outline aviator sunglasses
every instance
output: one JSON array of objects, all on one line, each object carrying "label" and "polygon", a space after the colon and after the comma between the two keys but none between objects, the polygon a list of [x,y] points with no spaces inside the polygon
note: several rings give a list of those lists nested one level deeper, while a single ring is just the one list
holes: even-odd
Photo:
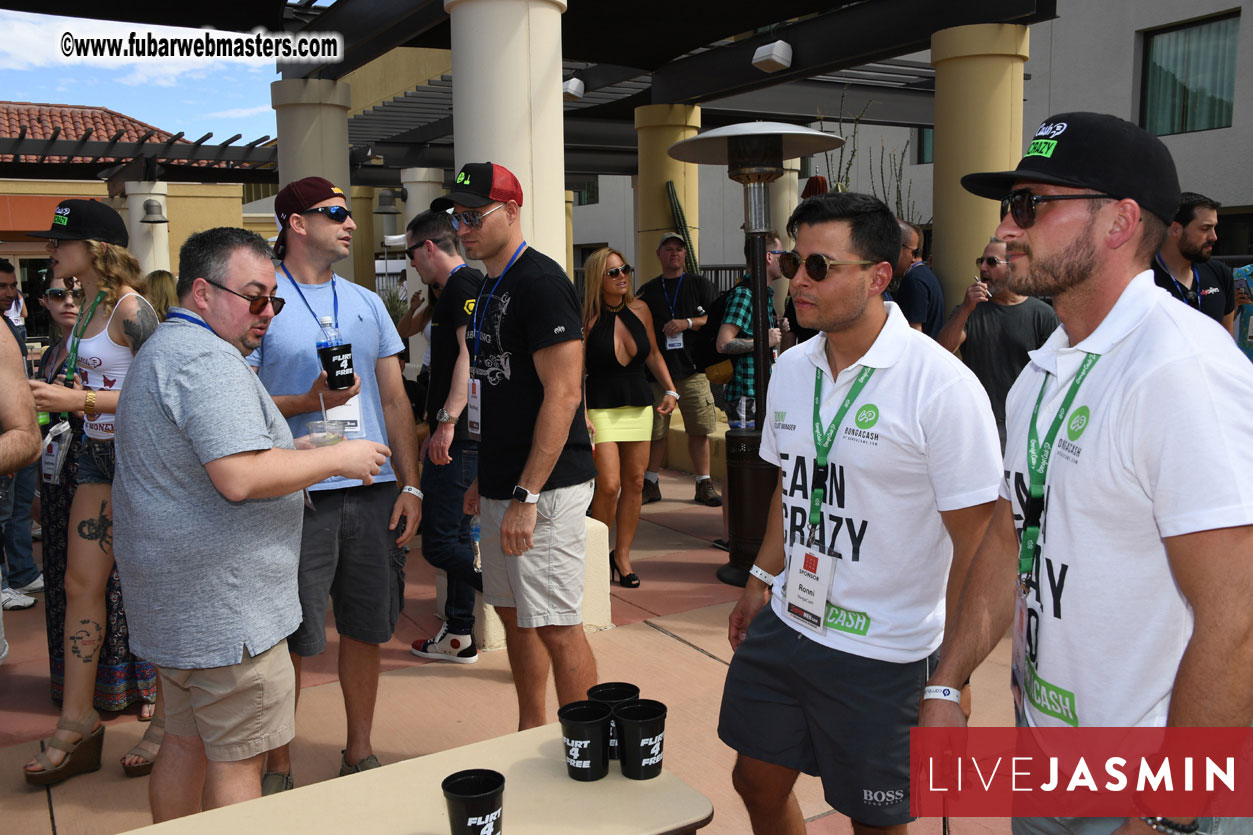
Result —
[{"label": "aviator sunglasses", "polygon": [[470,210],[458,213],[451,213],[450,215],[454,228],[459,230],[463,223],[471,229],[480,229],[484,219],[489,215],[504,207],[505,203],[502,203],[486,212],[481,213],[475,210]]},{"label": "aviator sunglasses", "polygon": [[298,214],[316,213],[324,215],[334,222],[341,224],[352,217],[352,212],[344,206],[325,206],[323,207],[317,207],[306,209]]},{"label": "aviator sunglasses", "polygon": [[[841,260],[831,259],[821,253],[812,253],[803,260],[806,273],[810,279],[820,282],[826,278],[830,268],[845,265],[871,265],[878,262],[870,260]],[[778,260],[780,269],[784,277],[790,279],[795,277],[802,262],[798,253],[793,250],[778,253]]]},{"label": "aviator sunglasses", "polygon": [[986,257],[980,257],[975,259],[976,268],[985,264],[990,267],[994,268],[1001,264],[1008,264],[1007,260],[995,257],[996,256],[990,256]]},{"label": "aviator sunglasses", "polygon": [[1038,204],[1049,201],[1083,199],[1116,199],[1111,195],[1103,193],[1070,194],[1062,195],[1036,195],[1025,189],[1011,192],[1009,196],[1001,200],[1000,216],[1003,221],[1007,213],[1011,215],[1015,224],[1021,229],[1028,229],[1035,224]]},{"label": "aviator sunglasses", "polygon": [[204,278],[207,283],[247,300],[249,304],[248,309],[250,314],[259,315],[264,311],[267,304],[271,306],[276,317],[285,305],[285,300],[279,296],[256,295],[245,295],[209,279]]},{"label": "aviator sunglasses", "polygon": [[44,298],[60,302],[65,299],[68,294],[76,302],[82,300],[84,295],[83,290],[79,289],[68,290],[60,288],[50,288],[44,292]]},{"label": "aviator sunglasses", "polygon": [[605,270],[607,275],[612,278],[616,278],[620,275],[627,277],[631,275],[633,269],[629,264]]}]

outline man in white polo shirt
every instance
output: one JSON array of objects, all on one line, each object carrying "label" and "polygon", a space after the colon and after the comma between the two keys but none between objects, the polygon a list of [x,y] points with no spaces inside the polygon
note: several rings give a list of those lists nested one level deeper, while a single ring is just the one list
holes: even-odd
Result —
[{"label": "man in white polo shirt", "polygon": [[769,388],[760,456],[780,469],[767,531],[743,596],[730,616],[729,638],[735,652],[726,681],[719,725],[720,738],[739,752],[733,779],[757,833],[803,833],[806,827],[791,788],[800,772],[822,776],[826,801],[853,820],[855,833],[904,829],[909,816],[909,732],[951,608],[968,564],[990,519],[1000,474],[999,445],[988,397],[978,380],[958,359],[909,325],[897,306],[881,300],[900,246],[900,228],[885,204],[867,194],[833,193],[804,200],[788,222],[797,250],[779,257],[801,325],[824,333],[780,357]]},{"label": "man in white polo shirt", "polygon": [[[1161,141],[1129,122],[1101,113],[1064,113],[1042,123],[1016,171],[966,175],[961,184],[972,193],[1001,200],[1003,218],[996,235],[1006,241],[1014,292],[1051,296],[1062,326],[1036,351],[1008,395],[1005,475],[993,521],[970,571],[959,611],[930,684],[939,687],[962,682],[1013,624],[1015,695],[1022,723],[1032,726],[1246,726],[1253,722],[1253,612],[1248,597],[1253,587],[1253,452],[1247,440],[1253,433],[1253,369],[1223,330],[1205,324],[1205,315],[1170,298],[1145,267],[1158,250],[1181,197],[1172,158]],[[1191,819],[1016,819],[1017,833],[1185,833],[1198,831]],[[929,698],[919,719],[926,725],[961,725],[965,720],[952,703]],[[1199,828],[1205,833],[1234,830],[1206,819]]]}]

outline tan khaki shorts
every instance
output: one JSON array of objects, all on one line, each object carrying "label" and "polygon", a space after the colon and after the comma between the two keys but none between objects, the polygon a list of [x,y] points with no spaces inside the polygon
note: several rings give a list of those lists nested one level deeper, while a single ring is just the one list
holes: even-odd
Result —
[{"label": "tan khaki shorts", "polygon": [[230,762],[245,760],[290,742],[294,736],[295,698],[295,676],[285,640],[258,655],[245,658],[237,665],[204,669],[157,668],[162,678],[166,729],[172,734],[201,738],[207,757],[211,761]]},{"label": "tan khaki shorts", "polygon": [[[715,406],[708,379],[704,373],[697,373],[674,383],[679,394],[678,409],[682,415],[685,428],[689,435],[709,435],[716,429],[717,419]],[[653,417],[652,440],[660,440],[666,437],[670,422],[670,416],[657,414],[654,410]],[[665,390],[655,381],[651,383],[655,404],[660,404]]]},{"label": "tan khaki shorts", "polygon": [[514,500],[482,499],[480,505],[481,527],[480,547],[484,602],[499,607],[516,608],[517,626],[527,628],[581,624],[586,555],[586,512],[593,493],[593,480],[583,484],[542,492],[537,507],[537,518],[532,547],[519,557],[505,555],[501,549],[500,527],[505,511]]}]

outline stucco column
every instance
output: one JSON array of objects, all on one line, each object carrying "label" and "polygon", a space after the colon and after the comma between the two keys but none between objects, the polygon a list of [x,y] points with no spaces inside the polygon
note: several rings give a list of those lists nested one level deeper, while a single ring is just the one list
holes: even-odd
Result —
[{"label": "stucco column", "polygon": [[[800,162],[799,158],[785,160],[783,164],[784,174],[769,185],[770,214],[771,226],[779,235],[784,249],[791,249],[795,242],[788,236],[786,229],[787,221],[798,204],[800,191],[799,180]],[[781,316],[784,310],[789,283],[787,279],[781,278],[772,282],[775,316]]]},{"label": "stucco column", "polygon": [[961,188],[960,178],[969,172],[1013,170],[1022,156],[1022,142],[1024,65],[1028,57],[1029,34],[1026,25],[982,24],[943,29],[932,36],[931,56],[935,68],[934,197],[934,268],[943,283],[947,300],[946,311],[958,304],[975,275],[973,259],[978,256],[999,223],[999,207],[995,202],[972,195]]},{"label": "stucco column", "polygon": [[668,149],[672,144],[696,135],[700,126],[700,107],[694,105],[659,104],[636,107],[635,114],[638,149],[638,176],[636,180],[637,215],[636,222],[636,260],[641,284],[661,273],[656,254],[661,233],[676,229],[666,186],[667,181],[673,181],[688,225],[694,255],[699,261],[699,165],[680,162],[669,156]]},{"label": "stucco column", "polygon": [[[349,144],[347,120],[350,103],[350,88],[346,83],[322,79],[289,79],[271,82],[271,101],[276,114],[280,187],[307,176],[322,176],[348,193],[350,186]],[[335,263],[335,272],[351,280],[354,276],[354,256]],[[372,252],[372,242],[354,235],[353,251],[361,246]],[[373,271],[365,277],[365,285],[373,289]]]},{"label": "stucco column", "polygon": [[562,264],[566,251],[565,192],[561,17],[566,8],[566,0],[443,0],[451,23],[453,91],[453,115],[456,128],[455,162],[458,169],[467,162],[493,162],[507,167],[518,179],[523,189],[522,226],[528,244]]},{"label": "stucco column", "polygon": [[157,200],[161,206],[161,213],[168,218],[167,209],[168,184],[164,182],[138,181],[127,181],[124,185],[126,193],[126,223],[130,239],[128,250],[139,262],[142,276],[154,270],[171,270],[171,260],[169,248],[169,223],[144,223],[140,220],[145,216],[144,203],[149,200]]}]

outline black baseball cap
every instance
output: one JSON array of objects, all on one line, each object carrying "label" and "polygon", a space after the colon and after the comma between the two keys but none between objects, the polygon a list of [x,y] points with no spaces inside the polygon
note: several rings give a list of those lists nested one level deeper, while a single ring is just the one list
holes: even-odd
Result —
[{"label": "black baseball cap", "polygon": [[1119,199],[1131,199],[1169,225],[1179,206],[1180,192],[1176,168],[1169,151],[1159,139],[1133,123],[1111,115],[1091,112],[1070,112],[1050,116],[1039,126],[1024,156],[1014,171],[969,174],[961,178],[961,186],[975,195],[996,200],[1006,198],[1015,182],[1025,181],[1095,190]]},{"label": "black baseball cap", "polygon": [[486,161],[486,163],[465,163],[458,174],[451,192],[432,201],[429,208],[434,211],[445,211],[455,204],[477,209],[491,203],[513,201],[520,207],[523,203],[523,193],[521,185],[513,173],[503,166]]},{"label": "black baseball cap", "polygon": [[49,231],[28,233],[31,237],[64,240],[93,240],[125,247],[129,244],[129,233],[119,213],[110,207],[95,200],[81,199],[67,199],[58,204]]}]

